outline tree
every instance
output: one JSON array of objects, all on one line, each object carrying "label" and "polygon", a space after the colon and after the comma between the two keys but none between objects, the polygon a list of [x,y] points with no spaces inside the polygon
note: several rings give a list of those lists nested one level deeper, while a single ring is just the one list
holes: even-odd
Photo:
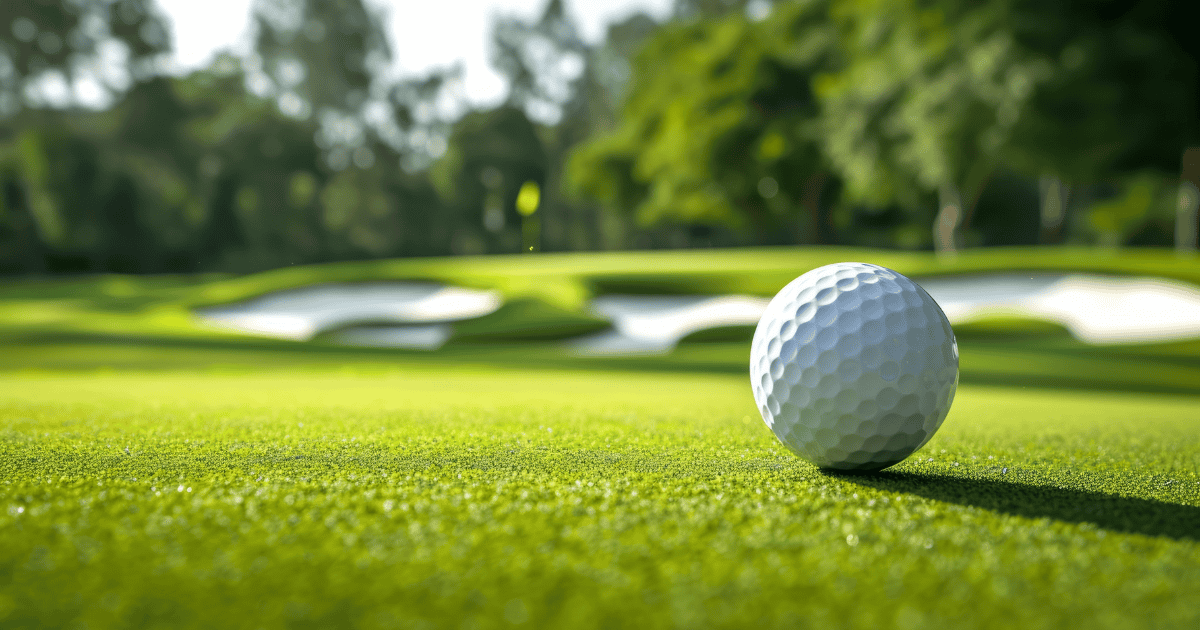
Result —
[{"label": "tree", "polygon": [[193,185],[186,171],[191,162],[176,147],[187,112],[172,91],[168,79],[143,81],[127,92],[118,107],[100,112],[69,110],[26,110],[10,120],[18,130],[9,143],[0,143],[0,172],[7,190],[5,214],[18,225],[31,223],[20,215],[30,217],[37,230],[33,233],[14,230],[14,240],[36,241],[36,245],[16,243],[16,249],[41,251],[43,263],[24,262],[24,267],[66,271],[104,271],[142,272],[159,270],[176,251],[187,246],[186,212]]},{"label": "tree", "polygon": [[[56,0],[5,0],[0,6],[0,25],[9,32],[0,37],[0,120],[17,112],[26,102],[40,104],[46,101],[48,91],[61,92],[59,106],[74,103],[73,84],[82,80],[99,93],[92,96],[105,101],[127,88],[131,81],[154,75],[156,59],[170,48],[169,33],[151,0],[78,0],[71,2]],[[110,61],[99,65],[100,48],[103,43],[115,43],[129,54],[124,68],[113,68]],[[111,72],[98,74],[87,68],[102,65]]]},{"label": "tree", "polygon": [[468,113],[454,125],[447,153],[433,168],[433,177],[444,197],[454,208],[455,253],[492,253],[515,252],[521,244],[520,218],[515,202],[521,188],[528,181],[544,188],[547,169],[547,155],[536,129],[523,110],[510,106],[501,106],[493,110]]},{"label": "tree", "polygon": [[[427,77],[397,81],[386,75],[391,53],[380,15],[358,0],[258,0],[254,10],[257,29],[255,56],[250,60],[250,86],[257,94],[275,99],[281,113],[298,120],[315,119],[319,126],[318,141],[334,169],[345,168],[355,157],[381,151],[377,145],[383,144],[401,154],[424,147],[414,147],[409,136],[415,129],[434,121],[422,111],[437,100],[443,87],[453,79],[453,73],[434,73]],[[428,161],[417,159],[422,166]]]},{"label": "tree", "polygon": [[[159,23],[143,0],[19,1],[0,10],[17,11],[15,43],[0,39],[0,86],[9,93],[33,94],[51,73],[84,72],[80,56],[46,56],[55,40],[86,52],[116,42],[132,51],[124,85],[114,85],[108,108],[82,109],[70,101],[51,106],[31,97],[0,123],[0,269],[7,271],[188,271],[198,269],[250,270],[299,262],[449,252],[449,221],[426,174],[400,168],[404,158],[438,152],[434,133],[442,122],[427,114],[448,74],[393,82],[377,75],[388,51],[378,21],[358,0],[266,0],[258,5],[260,52],[249,61],[222,54],[210,67],[181,78],[156,74],[156,53],[167,40],[154,36]],[[395,114],[366,120],[367,108]]]},{"label": "tree", "polygon": [[[162,54],[170,48],[168,32],[149,0],[11,0],[0,4],[0,24],[7,32],[0,39],[0,178],[3,182],[3,197],[0,201],[0,252],[0,266],[12,270],[115,268],[141,271],[162,253],[145,242],[129,247],[148,227],[137,210],[140,200],[134,180],[119,174],[103,136],[112,126],[114,117],[76,110],[82,103],[93,106],[110,104],[137,82],[153,77]],[[102,49],[115,49],[125,51],[124,65],[101,59]],[[157,119],[143,121],[141,129],[149,128]]]},{"label": "tree", "polygon": [[328,255],[339,257],[448,253],[451,218],[443,214],[434,189],[421,171],[443,154],[450,126],[437,107],[446,87],[457,79],[457,71],[435,72],[427,76],[397,80],[386,74],[391,54],[380,15],[361,0],[260,0],[257,6],[257,63],[271,84],[267,93],[276,100],[280,111],[296,120],[316,120],[316,141],[330,173],[315,178],[324,186],[313,199],[321,209],[322,232],[330,238]]},{"label": "tree", "polygon": [[962,230],[970,223],[972,211],[993,172],[1003,163],[1006,149],[1033,89],[1052,72],[1041,60],[1021,58],[995,2],[968,11],[951,3],[876,0],[834,4],[840,59],[834,70],[816,78],[814,85],[821,103],[823,148],[846,184],[846,197],[877,206],[895,203],[916,210],[936,199],[938,208],[932,236],[937,249],[951,252],[962,245]]},{"label": "tree", "polygon": [[[1013,161],[1029,172],[1040,172],[1052,192],[1063,192],[1063,182],[1087,183],[1117,179],[1126,193],[1138,199],[1150,180],[1160,180],[1154,187],[1174,186],[1182,174],[1181,210],[1196,210],[1187,201],[1188,186],[1200,185],[1200,175],[1188,166],[1200,140],[1200,72],[1197,67],[1200,45],[1189,22],[1179,19],[1177,3],[1165,0],[1127,1],[1077,0],[1060,4],[1012,0],[1007,22],[1019,47],[1054,64],[1054,79],[1040,84],[1031,99],[1029,113],[1016,125]],[[1059,202],[1052,193],[1044,204],[1044,223],[1053,224]]]},{"label": "tree", "polygon": [[493,65],[508,81],[507,105],[523,108],[531,119],[549,125],[557,124],[563,115],[563,109],[574,95],[576,86],[583,74],[588,47],[579,36],[576,26],[567,13],[564,0],[549,0],[539,20],[534,23],[527,23],[516,17],[499,18],[493,28]]},{"label": "tree", "polygon": [[258,27],[255,51],[263,73],[270,78],[281,108],[297,117],[304,117],[305,112],[319,113],[329,108],[356,113],[370,99],[373,84],[391,58],[391,51],[379,16],[365,7],[361,0],[258,0],[254,17]]},{"label": "tree", "polygon": [[614,210],[631,210],[643,226],[672,222],[731,228],[750,234],[752,242],[768,243],[824,240],[825,221],[819,201],[826,179],[824,162],[813,134],[817,106],[809,87],[811,74],[824,65],[833,34],[824,21],[825,2],[785,4],[760,23],[735,12],[714,20],[693,19],[663,27],[646,42],[633,63],[633,77],[617,128],[594,138],[576,150],[568,167],[568,180],[576,193],[599,199]]},{"label": "tree", "polygon": [[945,251],[961,246],[976,204],[991,175],[1005,165],[1042,180],[1042,223],[1055,234],[1067,208],[1068,182],[1092,182],[1148,169],[1178,168],[1183,143],[1196,134],[1195,57],[1183,51],[1163,2],[1125,3],[1096,0],[1056,3],[1007,0],[983,4],[955,0],[887,2],[836,3],[842,61],[837,70],[821,77],[816,84],[823,105],[827,153],[847,182],[848,195],[878,203],[890,201],[919,206],[936,193],[939,210],[934,226],[935,245]]},{"label": "tree", "polygon": [[563,161],[568,150],[590,131],[597,114],[591,48],[581,37],[563,0],[549,0],[539,17],[531,22],[515,16],[499,18],[492,28],[492,64],[508,81],[506,104],[523,110],[535,125],[546,157],[546,170],[543,181],[539,181],[542,202],[536,220],[542,227],[536,249],[584,248],[596,242],[595,231],[584,228],[595,217],[592,209],[563,198],[560,193]]},{"label": "tree", "polygon": [[279,112],[273,102],[245,92],[245,78],[238,60],[223,56],[212,68],[179,78],[158,77],[135,84],[113,108],[99,112],[26,110],[13,120],[22,130],[11,143],[0,143],[0,183],[6,194],[0,213],[8,229],[0,229],[0,268],[14,271],[44,268],[61,271],[189,271],[197,268],[247,270],[299,262],[449,251],[425,234],[413,233],[425,228],[411,218],[436,207],[436,196],[424,178],[400,173],[396,153],[383,154],[371,164],[357,155],[344,170],[331,169],[314,141],[316,122],[296,120]]}]

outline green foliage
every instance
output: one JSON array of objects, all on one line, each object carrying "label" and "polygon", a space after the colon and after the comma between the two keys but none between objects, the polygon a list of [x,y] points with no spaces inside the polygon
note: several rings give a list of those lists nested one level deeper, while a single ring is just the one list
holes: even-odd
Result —
[{"label": "green foliage", "polygon": [[[961,232],[974,228],[974,210],[995,175],[1017,173],[1031,179],[1051,175],[1080,186],[1149,169],[1176,174],[1182,150],[1194,141],[1198,96],[1194,46],[1165,2],[1140,3],[1135,9],[1115,2],[1044,3],[1007,0],[999,2],[839,1],[779,3],[758,23],[724,9],[730,3],[699,3],[684,14],[699,16],[665,25],[643,48],[618,127],[598,134],[577,150],[568,173],[573,191],[617,209],[633,210],[644,225],[673,221],[757,230],[756,242],[826,241],[830,230],[851,241],[872,242],[873,223],[883,227],[888,244],[926,245],[929,236],[913,238],[909,225],[931,225],[936,205],[954,210],[942,217],[957,242],[997,242],[1003,216],[995,213],[978,228],[988,233],[964,239]],[[840,185],[840,202],[822,198],[823,179],[813,177],[829,170]],[[763,90],[780,98],[787,108],[763,107]],[[1021,223],[1024,211],[1015,208],[1013,223]],[[785,159],[776,166],[771,161],[777,151]]]},{"label": "green foliage", "polygon": [[[222,54],[211,67],[182,78],[162,75],[169,43],[163,19],[146,0],[11,0],[0,11],[0,272],[251,270],[306,262],[413,255],[814,243],[899,247],[1048,243],[1163,244],[1171,241],[1165,188],[1128,202],[1108,199],[1106,187],[1140,191],[1140,178],[1175,178],[1182,149],[1198,143],[1196,40],[1169,0],[1128,3],[1103,1],[821,0],[681,0],[663,26],[641,13],[612,26],[598,45],[582,40],[564,1],[551,0],[537,19],[498,17],[491,34],[494,65],[509,82],[505,104],[488,112],[452,107],[457,70],[397,80],[385,71],[391,58],[380,14],[361,0],[261,0],[254,5],[255,50],[242,59]],[[540,190],[537,215],[521,222],[514,199],[526,181]],[[106,111],[78,109],[72,85],[91,95]],[[1059,183],[1054,195],[1034,191],[1038,181]],[[116,63],[100,49],[130,53]]]},{"label": "green foliage", "polygon": [[1125,237],[1154,219],[1172,219],[1172,212],[1178,188],[1173,182],[1153,173],[1143,173],[1124,182],[1120,193],[1115,197],[1090,205],[1087,214],[1087,228],[1095,233],[1098,241],[1110,245],[1119,245]]},{"label": "green foliage", "polygon": [[[824,168],[811,127],[816,110],[808,84],[811,73],[821,65],[831,37],[822,19],[823,2],[806,2],[782,6],[761,25],[735,13],[713,20],[696,20],[666,25],[645,43],[634,62],[634,74],[619,126],[578,149],[568,168],[568,180],[576,192],[597,198],[612,208],[632,210],[642,226],[667,221],[731,226],[764,234],[800,222],[794,216],[813,183],[807,178]],[[812,239],[820,223],[810,218],[806,226]]]},{"label": "green foliage", "polygon": [[1178,18],[1176,4],[1166,0],[1131,3],[1095,0],[1061,3],[1010,0],[1007,4],[1007,22],[1016,42],[1027,55],[1037,56],[1054,69],[1052,79],[1039,83],[1031,95],[1027,111],[1014,130],[1013,163],[1029,171],[1052,172],[1077,183],[1153,169],[1168,176],[1178,176],[1182,150],[1200,140],[1197,113],[1200,102],[1197,46],[1188,29]]},{"label": "green foliage", "polygon": [[[4,34],[0,41],[0,121],[17,112],[28,97],[27,87],[47,79],[92,78],[99,90],[118,93],[121,80],[96,76],[94,66],[104,63],[99,50],[106,44],[114,44],[128,54],[128,71],[137,78],[145,78],[152,73],[156,57],[170,48],[169,31],[149,0],[6,0],[0,8],[0,28]],[[46,95],[38,94],[33,97],[39,106]]]},{"label": "green foliage", "polygon": [[582,75],[587,46],[578,35],[576,26],[569,17],[564,0],[549,0],[537,23],[529,23],[514,17],[498,18],[493,25],[492,39],[493,47],[492,61],[496,69],[508,79],[508,92],[506,104],[521,108],[533,118],[552,124],[559,121],[576,95]]},{"label": "green foliage", "polygon": [[[355,164],[334,170],[313,140],[319,125],[280,113],[274,102],[248,94],[239,61],[225,56],[210,69],[179,78],[158,78],[136,84],[114,108],[103,112],[25,111],[12,120],[21,131],[6,141],[0,136],[0,181],[5,187],[5,211],[0,217],[0,270],[12,272],[48,265],[52,270],[145,272],[191,270],[197,266],[244,270],[331,259],[448,252],[450,239],[448,218],[437,213],[439,198],[423,174],[408,174],[398,169],[399,154],[383,143],[356,147]],[[45,250],[28,252],[21,245],[32,240]]]},{"label": "green foliage", "polygon": [[520,214],[517,207],[517,197],[526,181],[536,184],[545,180],[548,166],[545,148],[533,124],[521,109],[511,106],[503,106],[493,110],[469,113],[454,125],[446,155],[433,167],[432,176],[442,194],[454,208],[458,225],[465,229],[459,235],[468,237],[469,241],[460,241],[457,253],[514,252],[520,247]]},{"label": "green foliage", "polygon": [[1004,167],[1035,177],[1051,174],[1082,185],[1152,168],[1163,174],[1178,173],[1179,157],[1194,135],[1197,88],[1196,64],[1179,43],[1178,29],[1164,3],[1144,3],[1135,10],[1114,2],[1051,3],[1015,1],[985,3],[941,2],[848,2],[835,4],[843,62],[835,72],[822,76],[814,83],[823,107],[823,138],[828,156],[846,181],[848,196],[875,204],[899,203],[907,208],[932,205],[931,194],[963,207],[955,228],[971,227],[974,208],[997,169]]},{"label": "green foliage", "polygon": [[487,251],[496,251],[496,236],[506,242],[498,250],[550,251],[628,248],[630,222],[614,214],[603,215],[596,204],[563,196],[564,165],[571,149],[588,135],[609,125],[628,76],[627,60],[639,40],[658,25],[644,14],[635,14],[609,27],[605,41],[594,45],[584,42],[565,2],[550,0],[537,18],[530,20],[514,16],[498,16],[491,26],[492,65],[508,82],[504,105],[521,110],[534,125],[545,160],[544,174],[536,181],[541,191],[538,217],[521,221],[521,244],[509,236],[499,235],[484,239]]},{"label": "green foliage", "polygon": [[260,0],[256,8],[257,37],[256,50],[263,68],[280,94],[294,94],[306,104],[294,110],[297,116],[302,112],[319,113],[324,109],[331,108],[355,112],[368,100],[373,80],[390,59],[391,54],[380,16],[366,7],[361,0]]},{"label": "green foliage", "polygon": [[[264,188],[280,180],[279,170],[296,167],[317,170],[311,130],[275,116],[258,100],[228,96],[231,87],[242,97],[240,73],[202,72],[181,79],[155,79],[136,84],[115,109],[91,114],[49,111],[24,113],[17,119],[23,130],[0,156],[7,165],[9,198],[13,212],[27,212],[35,218],[54,265],[71,269],[146,271],[170,268],[174,259],[196,258],[228,246],[230,241],[256,242],[263,228],[253,222],[257,217],[271,218],[274,202],[287,196]],[[237,225],[219,225],[223,216]],[[17,261],[0,263],[11,270]]]},{"label": "green foliage", "polygon": [[[428,135],[438,122],[412,115],[438,96],[442,77],[375,84],[388,52],[378,17],[356,0],[328,3],[282,0],[257,3],[257,49],[248,62],[225,54],[210,67],[184,77],[159,77],[155,58],[167,45],[156,14],[141,1],[37,2],[0,8],[0,24],[20,32],[15,44],[0,44],[0,102],[9,89],[28,93],[56,73],[88,80],[86,65],[97,46],[124,46],[132,52],[125,67],[112,66],[114,101],[107,111],[65,109],[70,103],[36,103],[14,115],[0,106],[0,272],[55,271],[161,272],[213,268],[243,270],[333,259],[448,253],[454,229],[425,173],[401,170],[400,163],[421,164],[438,147],[432,140],[419,146],[404,134]],[[53,39],[80,53],[64,60],[37,61]],[[395,120],[367,119],[362,112],[368,105],[394,109]],[[8,56],[20,54],[34,60],[10,73]]]},{"label": "green foliage", "polygon": [[967,200],[976,198],[1000,159],[1026,100],[1048,71],[1036,62],[1016,58],[1011,35],[1003,30],[996,2],[971,10],[951,9],[911,2],[846,2],[836,4],[833,14],[839,25],[839,50],[845,62],[831,72],[820,75],[813,83],[822,105],[823,144],[828,155],[846,180],[846,193],[854,199],[878,205],[897,202],[908,208],[928,204],[929,194],[947,186],[956,187]]},{"label": "green foliage", "polygon": [[[6,235],[0,229],[0,242],[17,246],[0,254],[0,268],[8,270],[21,265],[21,259],[4,255],[20,250],[20,240],[35,239],[53,255],[82,259],[82,265],[133,271],[142,268],[142,261],[160,255],[163,249],[172,245],[171,230],[180,218],[170,213],[181,205],[191,184],[139,147],[111,147],[98,140],[90,131],[60,124],[57,116],[22,115],[28,124],[10,143],[0,145],[0,178],[6,187],[6,223],[15,228],[23,219],[37,227],[26,233],[14,229]],[[165,238],[158,244],[142,242],[153,219]],[[152,217],[139,213],[139,195],[146,205],[165,206],[165,212]]]},{"label": "green foliage", "polygon": [[37,133],[28,131],[19,136],[15,148],[16,163],[10,165],[29,182],[29,210],[38,228],[39,235],[44,242],[53,245],[62,243],[66,236],[59,205],[55,200],[50,179],[50,167],[43,140]]}]

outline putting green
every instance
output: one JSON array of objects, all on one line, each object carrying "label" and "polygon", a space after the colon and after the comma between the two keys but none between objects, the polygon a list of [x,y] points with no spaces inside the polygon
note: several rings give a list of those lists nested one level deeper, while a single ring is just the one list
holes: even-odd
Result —
[{"label": "putting green", "polygon": [[342,371],[318,368],[232,373],[11,373],[0,381],[0,619],[2,627],[531,627],[1009,627],[1192,628],[1200,594],[1200,398],[962,386],[949,420],[929,445],[892,470],[865,477],[826,476],[783,450],[756,415],[745,378],[739,375],[453,366],[438,368],[365,366]]}]

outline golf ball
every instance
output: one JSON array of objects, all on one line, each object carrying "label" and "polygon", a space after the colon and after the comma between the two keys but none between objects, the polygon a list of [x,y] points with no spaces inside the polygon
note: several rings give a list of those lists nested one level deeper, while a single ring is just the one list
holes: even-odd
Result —
[{"label": "golf ball", "polygon": [[959,355],[955,338],[947,318],[932,297],[910,279],[890,269],[871,264],[848,262],[823,266],[795,278],[770,301],[755,330],[751,352],[750,373],[755,400],[768,427],[787,448],[821,468],[843,470],[879,470],[900,462],[928,441],[944,421],[957,388]]}]

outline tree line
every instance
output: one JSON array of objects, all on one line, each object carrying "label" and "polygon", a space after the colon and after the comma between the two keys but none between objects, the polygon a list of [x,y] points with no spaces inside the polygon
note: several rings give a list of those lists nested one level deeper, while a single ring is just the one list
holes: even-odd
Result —
[{"label": "tree line", "polygon": [[968,0],[679,0],[671,17],[661,23],[639,14],[610,26],[602,43],[583,41],[564,0],[550,0],[538,19],[499,18],[491,31],[493,62],[509,86],[503,103],[484,109],[463,101],[457,67],[397,79],[379,13],[361,0],[261,0],[254,5],[254,54],[222,54],[208,67],[180,77],[166,72],[170,32],[151,0],[9,0],[0,14],[0,168],[0,273],[245,271],[298,263],[399,256],[787,244],[850,244],[952,251],[969,246],[1075,243],[1195,247],[1200,163],[1195,36],[1167,2]]}]

